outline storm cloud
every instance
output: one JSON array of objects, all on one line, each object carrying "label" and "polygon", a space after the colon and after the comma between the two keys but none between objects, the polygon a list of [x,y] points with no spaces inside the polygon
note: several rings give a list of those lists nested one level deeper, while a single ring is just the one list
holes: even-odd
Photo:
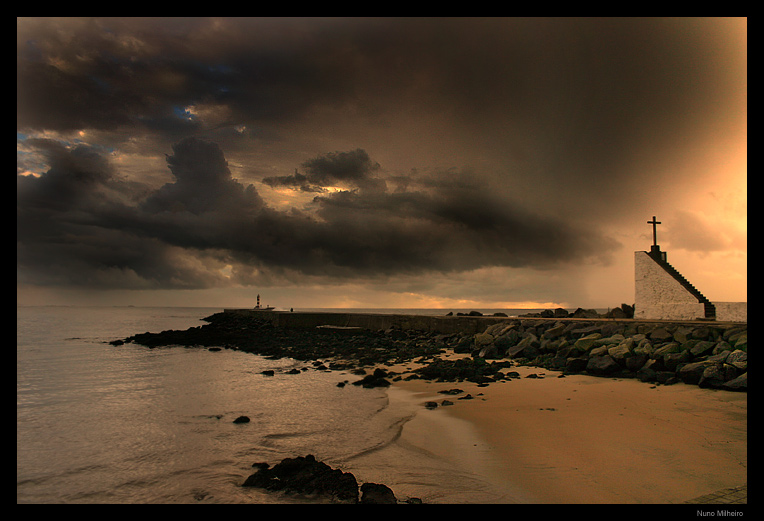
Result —
[{"label": "storm cloud", "polygon": [[[645,221],[655,213],[666,222],[664,239],[687,252],[743,252],[745,183],[747,124],[746,19],[696,18],[18,18],[17,23],[17,278],[22,284],[115,288],[208,288],[244,285],[356,282],[414,277],[423,288],[430,274],[464,274],[496,268],[546,273],[551,285],[567,267],[591,266],[590,272],[625,261],[649,239]],[[706,211],[710,197],[729,218],[709,217],[701,235],[683,232]]]},{"label": "storm cloud", "polygon": [[[106,160],[93,150],[78,146],[69,152],[58,149],[51,159],[53,166],[39,178],[20,176],[17,202],[20,262],[28,269],[62,283],[73,282],[114,287],[138,287],[189,288],[221,283],[222,277],[214,275],[223,265],[243,265],[266,271],[291,270],[298,274],[349,278],[464,270],[487,266],[546,267],[562,262],[584,261],[589,250],[604,255],[616,245],[605,238],[509,206],[475,186],[457,191],[448,184],[439,187],[429,180],[428,189],[393,193],[383,189],[342,190],[318,196],[303,210],[278,211],[265,205],[254,185],[245,186],[232,178],[222,150],[217,144],[190,137],[176,144],[166,160],[175,180],[160,187],[133,205],[125,195],[137,187],[122,186]],[[340,181],[365,187],[378,168],[362,149],[343,153],[330,153],[303,162],[313,183],[330,184]],[[185,252],[193,262],[178,263],[179,253]]]}]

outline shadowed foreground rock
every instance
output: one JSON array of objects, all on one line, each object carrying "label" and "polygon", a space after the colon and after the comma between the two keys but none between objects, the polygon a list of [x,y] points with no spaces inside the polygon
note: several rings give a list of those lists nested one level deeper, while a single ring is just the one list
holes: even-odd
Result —
[{"label": "shadowed foreground rock", "polygon": [[272,468],[268,468],[261,464],[259,470],[246,479],[242,486],[263,488],[272,491],[282,491],[294,493],[313,494],[318,494],[339,502],[348,503],[357,503],[359,494],[357,481],[354,475],[337,469],[333,469],[325,463],[317,461],[313,455],[308,455],[304,457],[286,458]]},{"label": "shadowed foreground rock", "polygon": [[[267,463],[258,463],[254,464],[259,470],[247,478],[241,486],[261,488],[272,491],[283,491],[289,493],[316,494],[338,503],[359,503],[359,486],[355,476],[351,473],[332,468],[328,465],[315,459],[313,455],[286,458],[271,468]],[[361,495],[360,504],[397,504],[398,502],[392,490],[384,484],[365,483],[360,487]],[[405,503],[422,503],[418,498],[411,498]]]}]

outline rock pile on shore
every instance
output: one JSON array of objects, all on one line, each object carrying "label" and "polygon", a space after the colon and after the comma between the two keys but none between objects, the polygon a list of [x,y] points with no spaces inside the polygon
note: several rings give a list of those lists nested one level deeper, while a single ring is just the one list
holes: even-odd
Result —
[{"label": "rock pile on shore", "polygon": [[[424,364],[407,377],[446,381],[466,380],[484,384],[514,377],[513,372],[505,370],[513,364],[533,365],[570,374],[580,373],[609,377],[629,377],[664,385],[680,382],[712,388],[747,392],[747,325],[729,325],[710,323],[645,323],[626,321],[598,321],[527,318],[505,319],[476,334],[439,334],[410,330],[391,329],[384,331],[361,330],[346,332],[278,328],[256,317],[229,313],[218,313],[203,319],[209,324],[184,330],[140,334],[110,343],[118,345],[130,342],[150,347],[171,345],[233,348],[275,358],[288,357],[303,361],[311,361],[318,370],[350,370],[363,376],[365,369],[414,361]],[[404,377],[382,370],[366,377],[357,384],[367,387],[389,385],[389,380]],[[458,360],[443,360],[437,356],[449,352],[472,355]]]},{"label": "rock pile on shore", "polygon": [[705,387],[747,392],[747,326],[726,326],[710,324],[658,323],[581,322],[513,320],[491,326],[473,337],[478,356],[490,359],[521,359],[526,363],[568,373],[585,373],[597,376],[635,377],[642,381],[669,384],[680,381]]}]

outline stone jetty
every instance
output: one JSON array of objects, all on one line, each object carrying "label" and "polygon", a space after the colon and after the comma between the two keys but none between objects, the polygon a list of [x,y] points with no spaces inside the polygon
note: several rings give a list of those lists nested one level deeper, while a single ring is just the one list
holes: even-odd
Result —
[{"label": "stone jetty", "polygon": [[[310,362],[318,370],[349,370],[358,375],[371,374],[354,383],[368,387],[389,385],[394,379],[415,378],[442,381],[471,381],[486,385],[492,382],[515,377],[516,373],[507,369],[515,365],[537,366],[567,374],[587,374],[600,377],[634,378],[654,384],[668,385],[681,382],[702,387],[747,392],[747,323],[641,321],[625,318],[623,306],[605,318],[590,310],[578,310],[571,315],[564,310],[549,310],[534,316],[517,317],[483,316],[477,312],[461,316],[434,316],[269,312],[249,310],[229,310],[203,318],[208,324],[186,330],[139,334],[110,342],[114,345],[134,343],[150,347],[177,345],[236,349],[273,357],[287,357]],[[419,361],[419,367],[404,375],[380,368],[412,361]],[[450,352],[469,356],[453,359],[440,356]]]},{"label": "stone jetty", "polygon": [[537,320],[519,319],[489,326],[484,332],[474,335],[474,348],[478,356],[490,359],[522,359],[525,363],[567,373],[585,373],[595,376],[636,378],[645,382],[655,382],[666,385],[679,382],[705,387],[735,391],[747,391],[747,324],[679,323],[649,323],[593,320],[589,321]]}]

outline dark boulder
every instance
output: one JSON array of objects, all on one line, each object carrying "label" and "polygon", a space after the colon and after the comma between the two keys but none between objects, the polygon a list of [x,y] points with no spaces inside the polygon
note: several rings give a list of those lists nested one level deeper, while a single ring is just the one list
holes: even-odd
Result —
[{"label": "dark boulder", "polygon": [[663,356],[663,361],[665,368],[669,371],[675,371],[681,364],[685,364],[689,362],[691,358],[690,352],[686,350],[676,353],[668,353]]},{"label": "dark boulder", "polygon": [[667,328],[663,327],[658,327],[652,331],[649,335],[650,340],[654,342],[668,342],[673,339],[673,335]]},{"label": "dark boulder", "polygon": [[705,369],[710,365],[706,362],[696,362],[687,364],[681,367],[677,373],[677,376],[685,383],[695,385],[699,383],[704,374]]},{"label": "dark boulder", "polygon": [[327,464],[317,461],[312,454],[304,457],[286,458],[271,468],[260,467],[256,473],[249,476],[242,485],[246,487],[256,487],[274,491],[309,494],[319,494],[341,502],[358,503],[358,484],[354,475],[337,469],[333,469]]},{"label": "dark boulder", "polygon": [[726,382],[722,385],[722,388],[730,391],[747,392],[747,372],[733,379]]},{"label": "dark boulder", "polygon": [[712,388],[716,389],[721,388],[725,381],[725,377],[726,373],[722,363],[713,363],[706,366],[697,385],[703,388]]},{"label": "dark boulder", "polygon": [[248,423],[250,422],[250,418],[248,416],[242,415],[233,420],[233,423],[240,424],[244,423]]},{"label": "dark boulder", "polygon": [[564,372],[568,374],[578,373],[583,372],[586,368],[588,364],[588,357],[577,357],[575,358],[567,358],[566,361]]},{"label": "dark boulder", "polygon": [[690,350],[691,354],[696,357],[705,355],[710,354],[715,346],[714,342],[706,341],[698,341]]},{"label": "dark boulder", "polygon": [[388,487],[386,485],[373,483],[364,483],[361,487],[361,504],[397,504],[397,500],[392,490]]},{"label": "dark boulder", "polygon": [[656,373],[656,381],[663,385],[670,385],[680,382],[676,375],[673,371],[660,371]]},{"label": "dark boulder", "polygon": [[633,354],[635,355],[626,358],[625,363],[626,367],[629,371],[636,372],[644,366],[648,359],[648,355],[644,354]]},{"label": "dark boulder", "polygon": [[620,365],[609,355],[605,355],[601,356],[594,356],[590,357],[587,363],[586,368],[587,373],[597,376],[607,376],[616,372],[620,369]]},{"label": "dark boulder", "polygon": [[367,375],[362,379],[352,383],[354,384],[352,385],[361,386],[365,388],[383,387],[387,387],[391,385],[389,381],[386,379],[387,373],[384,369],[376,368],[372,375]]}]

